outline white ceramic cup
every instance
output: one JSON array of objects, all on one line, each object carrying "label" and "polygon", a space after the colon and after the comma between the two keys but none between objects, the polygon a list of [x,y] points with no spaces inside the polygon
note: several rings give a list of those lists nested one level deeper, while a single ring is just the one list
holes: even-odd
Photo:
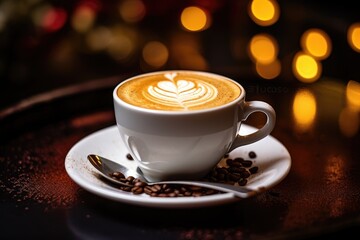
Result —
[{"label": "white ceramic cup", "polygon": [[[150,76],[160,72],[149,73],[127,79],[115,87],[113,94],[115,116],[120,135],[129,152],[133,157],[148,180],[153,181],[176,179],[197,179],[206,175],[222,158],[225,154],[240,146],[255,142],[269,135],[275,126],[276,116],[274,109],[267,103],[260,101],[245,101],[245,90],[240,84],[226,77],[212,73],[190,71],[196,74],[206,74],[211,77],[224,79],[235,83],[241,90],[240,95],[233,101],[221,106],[202,110],[184,111],[169,111],[148,109],[132,105],[121,100],[117,94],[117,90],[124,82],[133,80],[139,77]],[[261,112],[266,115],[267,120],[263,127],[253,133],[243,136],[238,134],[242,121],[246,120],[249,115],[255,112]]]}]

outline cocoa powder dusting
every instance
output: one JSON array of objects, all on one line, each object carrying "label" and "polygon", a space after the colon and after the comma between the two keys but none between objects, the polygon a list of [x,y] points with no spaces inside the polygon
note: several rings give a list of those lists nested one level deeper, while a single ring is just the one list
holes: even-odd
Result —
[{"label": "cocoa powder dusting", "polygon": [[[70,178],[65,171],[64,162],[66,154],[71,147],[80,137],[74,136],[58,129],[50,131],[48,129],[38,133],[25,135],[11,143],[11,146],[22,146],[18,147],[0,146],[0,166],[3,170],[0,173],[0,187],[1,191],[6,192],[19,203],[27,204],[34,202],[43,205],[46,209],[51,208],[67,208],[74,204],[77,198],[77,192],[79,188]],[[63,136],[56,136],[61,133]]]}]

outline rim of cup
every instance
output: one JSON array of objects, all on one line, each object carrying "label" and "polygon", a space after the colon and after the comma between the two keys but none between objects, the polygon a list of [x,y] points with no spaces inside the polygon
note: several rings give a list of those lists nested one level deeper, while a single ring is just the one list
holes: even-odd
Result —
[{"label": "rim of cup", "polygon": [[[189,115],[197,113],[211,112],[220,110],[236,104],[241,100],[245,98],[245,90],[241,84],[230,78],[216,73],[210,72],[191,70],[164,70],[160,71],[157,71],[139,74],[126,79],[116,85],[113,91],[113,98],[118,104],[130,109],[137,111],[152,113],[156,114],[173,115]],[[184,111],[180,111],[164,110],[144,108],[130,104],[124,101],[117,95],[117,91],[120,86],[126,82],[131,81],[137,78],[160,74],[167,72],[189,72],[194,74],[205,75],[209,75],[216,78],[221,78],[231,82],[238,86],[240,89],[240,95],[235,99],[228,103],[218,106],[204,109],[200,109]]]}]

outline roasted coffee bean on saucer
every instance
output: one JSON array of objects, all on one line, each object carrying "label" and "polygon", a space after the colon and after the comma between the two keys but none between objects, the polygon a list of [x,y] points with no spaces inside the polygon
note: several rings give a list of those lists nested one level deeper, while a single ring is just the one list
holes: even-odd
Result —
[{"label": "roasted coffee bean on saucer", "polygon": [[[152,197],[187,197],[191,196],[196,197],[220,193],[220,191],[209,189],[203,187],[182,185],[183,184],[163,184],[149,185],[139,179],[132,176],[125,177],[121,172],[113,172],[111,177],[133,186],[129,187],[124,186],[118,187],[124,191],[131,192],[134,194],[146,194]],[[259,168],[257,166],[253,166],[253,161],[244,159],[239,157],[233,159],[229,158],[229,155],[225,155],[223,160],[227,163],[223,166],[217,166],[212,169],[208,175],[204,177],[204,181],[218,182],[242,186],[246,185],[250,176],[257,173]],[[256,158],[256,153],[252,151],[248,153],[250,158]],[[129,153],[126,157],[130,160],[131,155]]]}]

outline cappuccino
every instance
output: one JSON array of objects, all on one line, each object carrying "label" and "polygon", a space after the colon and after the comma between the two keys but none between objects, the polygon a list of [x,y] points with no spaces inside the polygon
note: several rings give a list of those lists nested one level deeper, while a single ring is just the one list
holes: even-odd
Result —
[{"label": "cappuccino", "polygon": [[220,106],[231,102],[238,98],[241,94],[241,89],[236,83],[224,77],[214,74],[200,73],[188,71],[165,71],[152,74],[145,74],[130,79],[121,84],[117,90],[117,96],[125,102],[132,105],[139,107],[156,110],[179,111],[198,110],[211,108]]}]

